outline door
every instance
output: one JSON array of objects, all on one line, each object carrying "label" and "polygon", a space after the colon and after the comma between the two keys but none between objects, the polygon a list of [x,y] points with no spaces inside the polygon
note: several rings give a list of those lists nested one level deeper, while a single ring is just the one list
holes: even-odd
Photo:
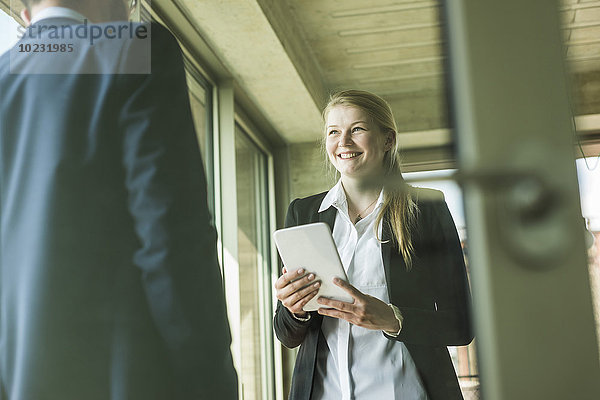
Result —
[{"label": "door", "polygon": [[470,245],[471,274],[484,399],[597,399],[600,393],[600,373],[584,241],[584,231],[578,199],[571,119],[558,14],[559,2],[552,0],[523,0],[485,1],[454,0],[445,2],[448,31],[452,95],[459,166],[458,180],[463,183]]}]

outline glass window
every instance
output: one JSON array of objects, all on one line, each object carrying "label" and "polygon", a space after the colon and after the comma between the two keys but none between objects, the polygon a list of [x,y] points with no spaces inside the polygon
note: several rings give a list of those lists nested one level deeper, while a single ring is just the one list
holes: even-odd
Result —
[{"label": "glass window", "polygon": [[213,166],[212,115],[212,88],[188,59],[186,58],[185,63],[191,110],[200,149],[205,168],[208,188],[208,200],[210,212],[214,214],[214,179],[213,174],[214,170]]},{"label": "glass window", "polygon": [[198,137],[198,143],[200,146],[200,151],[206,164],[209,144],[208,141],[209,134],[208,129],[208,117],[206,104],[207,100],[206,90],[198,84],[196,80],[188,73],[187,75],[188,83],[190,90],[190,105],[192,108],[192,117],[194,120],[194,126],[196,129],[196,134]]},{"label": "glass window", "polygon": [[270,397],[272,390],[269,386],[271,371],[270,365],[272,344],[270,304],[269,255],[267,196],[266,176],[267,172],[267,157],[238,126],[235,133],[238,230],[238,250],[240,293],[239,297],[241,317],[241,368],[238,373],[242,383],[241,399],[250,400],[258,400]]},{"label": "glass window", "polygon": [[597,334],[600,349],[600,157],[577,159],[577,167],[582,213],[586,226],[586,246],[588,254],[588,261],[591,286],[595,312]]}]

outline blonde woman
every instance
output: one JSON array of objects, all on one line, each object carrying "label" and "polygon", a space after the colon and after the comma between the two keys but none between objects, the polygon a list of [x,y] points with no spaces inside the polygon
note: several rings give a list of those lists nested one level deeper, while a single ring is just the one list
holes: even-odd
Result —
[{"label": "blonde woman", "polygon": [[470,296],[463,257],[457,233],[442,194],[436,191],[411,188],[404,183],[400,172],[397,130],[391,109],[383,99],[369,92],[349,90],[334,94],[323,112],[325,127],[325,148],[330,164],[342,175],[336,185],[327,192],[292,201],[285,221],[287,227],[321,221],[329,224],[350,283],[335,281],[354,298],[352,304],[319,297],[318,302],[324,306],[316,312],[306,313],[301,308],[317,294],[320,283],[308,266],[298,271],[284,271],[274,286],[279,303],[273,323],[279,341],[289,348],[300,346],[293,375],[290,400],[378,399],[440,400],[463,399],[446,346],[468,344],[472,339],[469,317]]}]

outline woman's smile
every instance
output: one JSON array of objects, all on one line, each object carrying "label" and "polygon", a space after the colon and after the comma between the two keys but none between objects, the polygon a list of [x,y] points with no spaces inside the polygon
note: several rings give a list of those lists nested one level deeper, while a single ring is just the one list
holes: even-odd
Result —
[{"label": "woman's smile", "polygon": [[344,152],[338,154],[338,157],[344,160],[349,160],[354,159],[361,155],[363,153],[359,152]]},{"label": "woman's smile", "polygon": [[330,161],[343,177],[348,177],[364,179],[382,174],[385,153],[389,150],[390,146],[386,144],[386,136],[363,109],[352,106],[336,106],[329,111],[326,121],[326,148]]}]

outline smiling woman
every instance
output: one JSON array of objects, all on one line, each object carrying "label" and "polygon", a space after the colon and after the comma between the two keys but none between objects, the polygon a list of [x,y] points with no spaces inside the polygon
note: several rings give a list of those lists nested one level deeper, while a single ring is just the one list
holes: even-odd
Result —
[{"label": "smiling woman", "polygon": [[[462,400],[457,378],[446,346],[469,344],[472,339],[469,317],[470,297],[463,256],[455,226],[441,192],[429,189],[415,189],[406,184],[401,176],[396,124],[388,103],[371,92],[349,90],[333,94],[323,113],[325,125],[325,146],[328,159],[341,177],[337,184],[327,192],[296,200],[290,204],[285,223],[287,227],[319,221],[328,223],[349,281],[333,280],[353,298],[352,303],[318,297],[319,311],[305,312],[302,307],[319,294],[317,289],[305,289],[321,278],[314,275],[309,265],[299,270],[285,267],[275,286],[279,302],[273,325],[278,338],[287,347],[300,346],[293,375],[290,399],[366,398],[432,400]],[[378,378],[373,380],[373,371],[378,371]]]}]

